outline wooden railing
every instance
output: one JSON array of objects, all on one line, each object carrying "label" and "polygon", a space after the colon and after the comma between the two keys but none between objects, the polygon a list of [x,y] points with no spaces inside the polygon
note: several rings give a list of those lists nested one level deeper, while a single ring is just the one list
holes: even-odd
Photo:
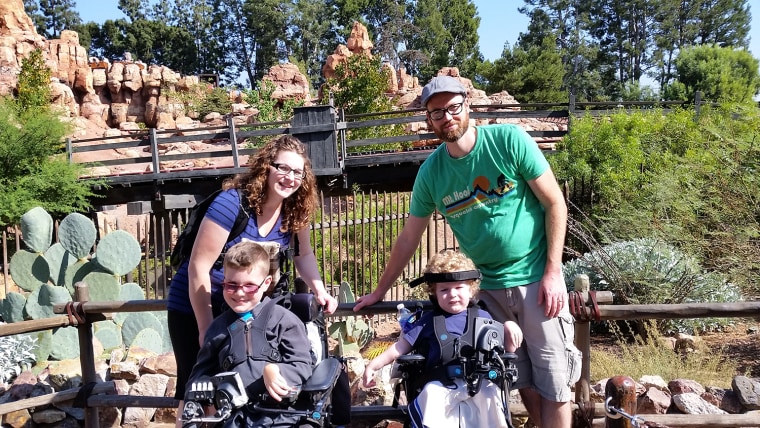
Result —
[{"label": "wooden railing", "polygon": [[[85,427],[98,428],[98,407],[133,407],[176,408],[179,402],[169,397],[155,397],[115,395],[115,388],[112,382],[97,382],[95,371],[95,358],[92,343],[92,323],[104,319],[105,313],[165,310],[165,301],[86,302],[88,294],[86,284],[78,283],[76,287],[76,300],[74,304],[55,305],[54,312],[59,314],[75,311],[80,317],[63,316],[56,319],[56,324],[77,326],[79,332],[80,356],[83,385],[97,383],[85,400]],[[598,315],[600,320],[633,320],[719,317],[753,317],[760,313],[760,302],[741,302],[737,303],[705,303],[654,305],[598,305]],[[671,426],[705,426],[702,422],[709,420],[709,427],[760,427],[760,419],[750,414],[722,415],[717,419],[711,415],[656,415],[646,415],[659,423]],[[584,355],[584,368],[581,379],[576,387],[576,406],[590,401],[588,396],[583,397],[585,381],[585,393],[588,395],[590,352],[589,320],[576,320],[576,344]],[[70,390],[0,405],[0,415],[14,411],[72,399],[82,388],[75,388]],[[404,409],[385,406],[353,406],[351,420],[405,419]],[[341,317],[386,314],[396,312],[396,300],[378,303],[355,313],[352,304],[341,304],[333,316]],[[0,336],[44,330],[52,327],[41,319],[0,325]],[[590,403],[595,410],[594,426],[601,426],[599,418],[603,416],[599,404]],[[523,406],[509,405],[514,416],[527,416]],[[610,302],[613,296],[607,292],[598,292],[597,302]],[[588,293],[579,290],[586,305],[592,305]],[[575,283],[583,288],[583,279]],[[417,302],[404,302],[411,305]]]}]

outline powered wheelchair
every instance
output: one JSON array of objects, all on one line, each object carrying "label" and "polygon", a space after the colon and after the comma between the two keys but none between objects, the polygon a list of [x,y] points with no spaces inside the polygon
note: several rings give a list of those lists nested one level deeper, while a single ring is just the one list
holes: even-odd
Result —
[{"label": "powered wheelchair", "polygon": [[[267,303],[280,305],[295,313],[305,325],[312,346],[311,350],[315,365],[311,375],[299,389],[279,402],[271,398],[266,392],[249,394],[239,374],[233,371],[227,371],[199,379],[187,385],[184,408],[180,416],[183,428],[204,427],[231,427],[248,426],[251,419],[271,421],[282,415],[287,416],[288,426],[324,428],[347,424],[350,420],[350,392],[343,358],[329,356],[323,309],[314,296],[307,292],[289,292],[289,269],[281,269],[283,273],[270,296],[274,302]],[[296,277],[296,290],[302,281]],[[207,414],[208,409],[216,409],[212,415]],[[264,422],[260,428],[272,426]],[[261,318],[265,318],[263,310]]]},{"label": "powered wheelchair", "polygon": [[[433,323],[442,363],[431,368],[426,361],[427,348],[417,348],[411,353],[397,357],[390,377],[396,382],[392,407],[402,408],[402,401],[406,402],[406,413],[409,417],[405,422],[405,428],[412,426],[411,419],[415,417],[411,411],[411,407],[428,382],[437,381],[448,388],[454,388],[463,384],[469,397],[475,397],[488,381],[499,387],[501,404],[507,424],[511,427],[511,419],[508,405],[509,391],[516,382],[518,377],[517,369],[514,363],[518,355],[504,350],[504,325],[492,319],[479,317],[477,304],[467,308],[467,327],[460,337],[452,337],[446,330],[443,313],[432,298],[433,308]],[[468,271],[442,274],[427,274],[422,278],[412,282],[409,286],[415,286],[424,281],[441,282],[476,278],[480,271]],[[408,322],[412,324],[421,318],[423,313],[423,306],[419,302],[413,314]]]}]

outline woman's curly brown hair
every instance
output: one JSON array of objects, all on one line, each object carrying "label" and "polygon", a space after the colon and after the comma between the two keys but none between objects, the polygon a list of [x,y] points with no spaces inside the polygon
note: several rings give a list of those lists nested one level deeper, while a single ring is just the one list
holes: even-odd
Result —
[{"label": "woman's curly brown hair", "polygon": [[261,215],[261,208],[266,197],[268,187],[267,182],[270,172],[269,168],[281,151],[291,151],[300,155],[304,160],[304,177],[298,189],[290,196],[283,201],[282,212],[282,232],[297,232],[308,226],[317,206],[317,189],[316,178],[304,146],[296,137],[289,135],[284,135],[271,141],[257,151],[249,161],[250,167],[247,172],[240,174],[225,182],[223,186],[226,189],[234,188],[243,189],[247,195],[250,207],[257,215]]}]

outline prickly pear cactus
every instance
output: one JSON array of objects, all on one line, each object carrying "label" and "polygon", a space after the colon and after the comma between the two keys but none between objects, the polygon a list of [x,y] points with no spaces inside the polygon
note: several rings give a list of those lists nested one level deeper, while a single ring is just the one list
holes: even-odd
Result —
[{"label": "prickly pear cactus", "polygon": [[158,334],[163,331],[163,328],[160,321],[154,314],[147,312],[137,312],[129,314],[122,325],[122,338],[124,343],[127,347],[131,346],[134,339],[143,329],[151,329]]},{"label": "prickly pear cactus", "polygon": [[130,347],[139,347],[148,350],[157,354],[161,354],[163,351],[163,340],[161,337],[159,332],[150,328],[140,330],[131,343]]},{"label": "prickly pear cactus", "polygon": [[62,220],[58,230],[59,239],[64,248],[78,260],[82,260],[88,257],[97,237],[97,230],[93,222],[87,217],[78,213],[71,213]]},{"label": "prickly pear cactus", "polygon": [[0,315],[2,315],[2,319],[9,323],[23,321],[24,319],[24,307],[26,303],[26,297],[19,293],[13,292],[9,292],[1,302],[0,300]]},{"label": "prickly pear cactus", "polygon": [[[349,352],[358,352],[374,337],[374,333],[371,327],[362,319],[354,317],[348,317],[345,320],[331,323],[329,330],[330,336],[338,341],[338,355],[344,355]],[[355,302],[354,295],[350,285],[346,282],[342,282],[339,289],[339,293],[338,297],[339,303],[351,303]]]},{"label": "prickly pear cactus", "polygon": [[48,264],[43,255],[25,250],[19,250],[11,257],[10,268],[10,273],[12,278],[20,288],[26,291],[32,291],[40,287],[41,284],[47,283],[50,276],[50,270]]},{"label": "prickly pear cactus", "polygon": [[60,327],[52,335],[52,344],[50,354],[50,358],[57,360],[62,360],[78,358],[80,354],[78,332],[76,327]]},{"label": "prickly pear cactus", "polygon": [[106,270],[118,276],[126,275],[137,267],[142,257],[140,245],[132,235],[125,231],[120,230],[116,230],[103,237],[98,244],[95,256],[98,264]]},{"label": "prickly pear cactus", "polygon": [[53,307],[54,304],[66,303],[72,301],[71,296],[65,288],[48,284],[44,284],[29,294],[26,301],[25,312],[29,318],[37,320],[54,316]]},{"label": "prickly pear cactus", "polygon": [[89,297],[89,301],[115,301],[119,299],[121,285],[118,278],[111,273],[98,271],[92,271],[83,278],[83,282],[88,285]]},{"label": "prickly pear cactus", "polygon": [[75,263],[78,260],[59,243],[55,243],[47,249],[43,256],[48,263],[50,274],[50,280],[54,285],[63,286],[65,285],[65,274],[68,267]]},{"label": "prickly pear cactus", "polygon": [[23,214],[20,221],[20,227],[22,232],[23,240],[26,245],[32,252],[39,253],[45,252],[51,244],[52,240],[53,226],[53,218],[41,207],[35,207]]},{"label": "prickly pear cactus", "polygon": [[120,327],[110,320],[106,320],[102,321],[99,321],[93,324],[94,336],[100,341],[103,346],[104,350],[110,350],[122,346],[122,336]]}]

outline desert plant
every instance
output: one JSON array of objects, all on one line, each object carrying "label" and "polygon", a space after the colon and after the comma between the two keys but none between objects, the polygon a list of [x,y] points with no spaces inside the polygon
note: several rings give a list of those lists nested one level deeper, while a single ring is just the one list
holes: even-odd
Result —
[{"label": "desert plant", "polygon": [[[59,243],[51,245],[52,219],[43,209],[37,207],[23,215],[21,224],[27,249],[17,251],[11,259],[11,276],[24,292],[20,293],[8,293],[0,303],[0,312],[5,321],[19,321],[27,319],[39,319],[53,316],[53,305],[72,301],[75,283],[82,281],[88,285],[90,301],[99,301],[144,300],[144,294],[138,285],[132,283],[122,284],[121,277],[134,269],[141,260],[141,249],[135,238],[126,232],[117,230],[107,234],[98,242],[95,224],[84,215],[73,213],[63,219],[58,229]],[[166,328],[165,313],[142,312],[116,316],[113,321],[101,321],[96,328],[96,337],[101,338],[109,348],[119,346],[138,346],[160,353],[171,349]],[[77,357],[79,353],[76,328],[57,328],[52,334],[37,336],[40,349],[47,350],[49,354],[39,351],[38,359],[64,359]]]},{"label": "desert plant", "polygon": [[[608,290],[613,292],[616,304],[660,304],[702,302],[729,302],[743,300],[739,289],[719,273],[704,273],[697,260],[660,240],[648,238],[610,244],[585,254],[564,264],[565,283],[572,285],[574,277],[578,274],[588,274],[592,290]],[[708,319],[660,321],[660,328],[665,332],[688,332],[714,330],[730,321],[722,318],[706,318]]]},{"label": "desert plant", "polygon": [[631,340],[613,325],[613,332],[616,338],[617,347],[615,352],[610,352],[592,349],[590,363],[591,379],[599,380],[623,374],[637,380],[644,375],[658,375],[667,380],[681,378],[692,379],[703,385],[707,385],[730,388],[730,381],[736,375],[737,365],[728,358],[724,358],[722,351],[709,352],[705,349],[692,350],[679,355],[670,347],[666,346],[653,322],[651,321],[645,325],[646,335],[637,335]]},{"label": "desert plant", "polygon": [[28,369],[36,362],[36,357],[33,351],[36,346],[35,340],[31,335],[20,335],[6,336],[0,337],[0,383],[6,383],[11,381],[23,371]]}]

